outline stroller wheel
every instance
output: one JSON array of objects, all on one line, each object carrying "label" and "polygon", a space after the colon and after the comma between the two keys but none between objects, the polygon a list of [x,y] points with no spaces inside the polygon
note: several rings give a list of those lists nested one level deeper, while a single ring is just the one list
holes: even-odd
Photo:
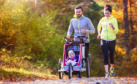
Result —
[{"label": "stroller wheel", "polygon": [[[59,72],[59,79],[63,79],[63,72]],[[62,61],[63,60],[59,59],[59,71],[61,69]]]},{"label": "stroller wheel", "polygon": [[72,68],[72,64],[70,62],[69,67],[69,79],[73,78],[72,77],[72,71],[73,73]]},{"label": "stroller wheel", "polygon": [[63,72],[59,72],[59,79],[63,79]]}]

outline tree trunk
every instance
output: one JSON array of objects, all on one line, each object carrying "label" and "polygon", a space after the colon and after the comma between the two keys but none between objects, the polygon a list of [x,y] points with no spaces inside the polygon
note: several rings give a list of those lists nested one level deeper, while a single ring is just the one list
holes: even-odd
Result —
[{"label": "tree trunk", "polygon": [[130,26],[131,34],[133,34],[133,23],[132,16],[133,14],[131,8],[131,4],[130,0],[129,1],[130,13]]},{"label": "tree trunk", "polygon": [[38,0],[35,0],[35,10],[38,11]]},{"label": "tree trunk", "polygon": [[[129,31],[128,18],[128,12],[127,3],[128,1],[127,0],[123,0],[123,5],[124,9],[123,14],[124,12],[124,21],[125,35],[125,43],[126,51],[126,55],[129,56]],[[127,57],[126,56],[126,58],[127,58]]]}]

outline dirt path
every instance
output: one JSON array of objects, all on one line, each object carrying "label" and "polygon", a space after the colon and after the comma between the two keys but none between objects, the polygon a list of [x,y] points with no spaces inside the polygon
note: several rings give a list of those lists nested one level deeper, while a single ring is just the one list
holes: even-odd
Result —
[{"label": "dirt path", "polygon": [[102,77],[92,77],[90,78],[80,78],[82,79],[74,78],[69,80],[69,79],[55,80],[51,79],[53,80],[38,80],[27,82],[21,81],[23,82],[9,82],[11,83],[7,82],[1,82],[0,84],[137,84],[137,79],[133,78],[122,78],[114,77],[116,78],[111,77],[107,80]]}]

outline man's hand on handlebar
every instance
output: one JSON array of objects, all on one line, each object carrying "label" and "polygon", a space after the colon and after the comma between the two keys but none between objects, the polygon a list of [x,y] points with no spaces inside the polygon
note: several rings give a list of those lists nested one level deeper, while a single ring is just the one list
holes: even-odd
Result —
[{"label": "man's hand on handlebar", "polygon": [[[85,36],[76,36],[76,38],[83,39],[81,38],[86,38],[87,40],[87,37]],[[66,38],[71,39],[69,38],[74,38],[74,36],[67,35]]]},{"label": "man's hand on handlebar", "polygon": [[70,39],[70,35],[67,35],[66,38]]}]

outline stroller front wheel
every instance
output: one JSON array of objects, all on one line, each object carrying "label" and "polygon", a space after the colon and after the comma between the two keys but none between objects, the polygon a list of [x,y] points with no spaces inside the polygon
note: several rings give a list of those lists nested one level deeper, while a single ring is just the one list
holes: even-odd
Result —
[{"label": "stroller front wheel", "polygon": [[[59,79],[63,79],[63,72],[59,72]],[[62,61],[60,57],[59,62],[59,71],[62,67],[60,66],[62,65]]]},{"label": "stroller front wheel", "polygon": [[69,67],[69,79],[73,78],[72,77],[72,71],[73,73],[72,68],[72,64],[70,62]]}]

